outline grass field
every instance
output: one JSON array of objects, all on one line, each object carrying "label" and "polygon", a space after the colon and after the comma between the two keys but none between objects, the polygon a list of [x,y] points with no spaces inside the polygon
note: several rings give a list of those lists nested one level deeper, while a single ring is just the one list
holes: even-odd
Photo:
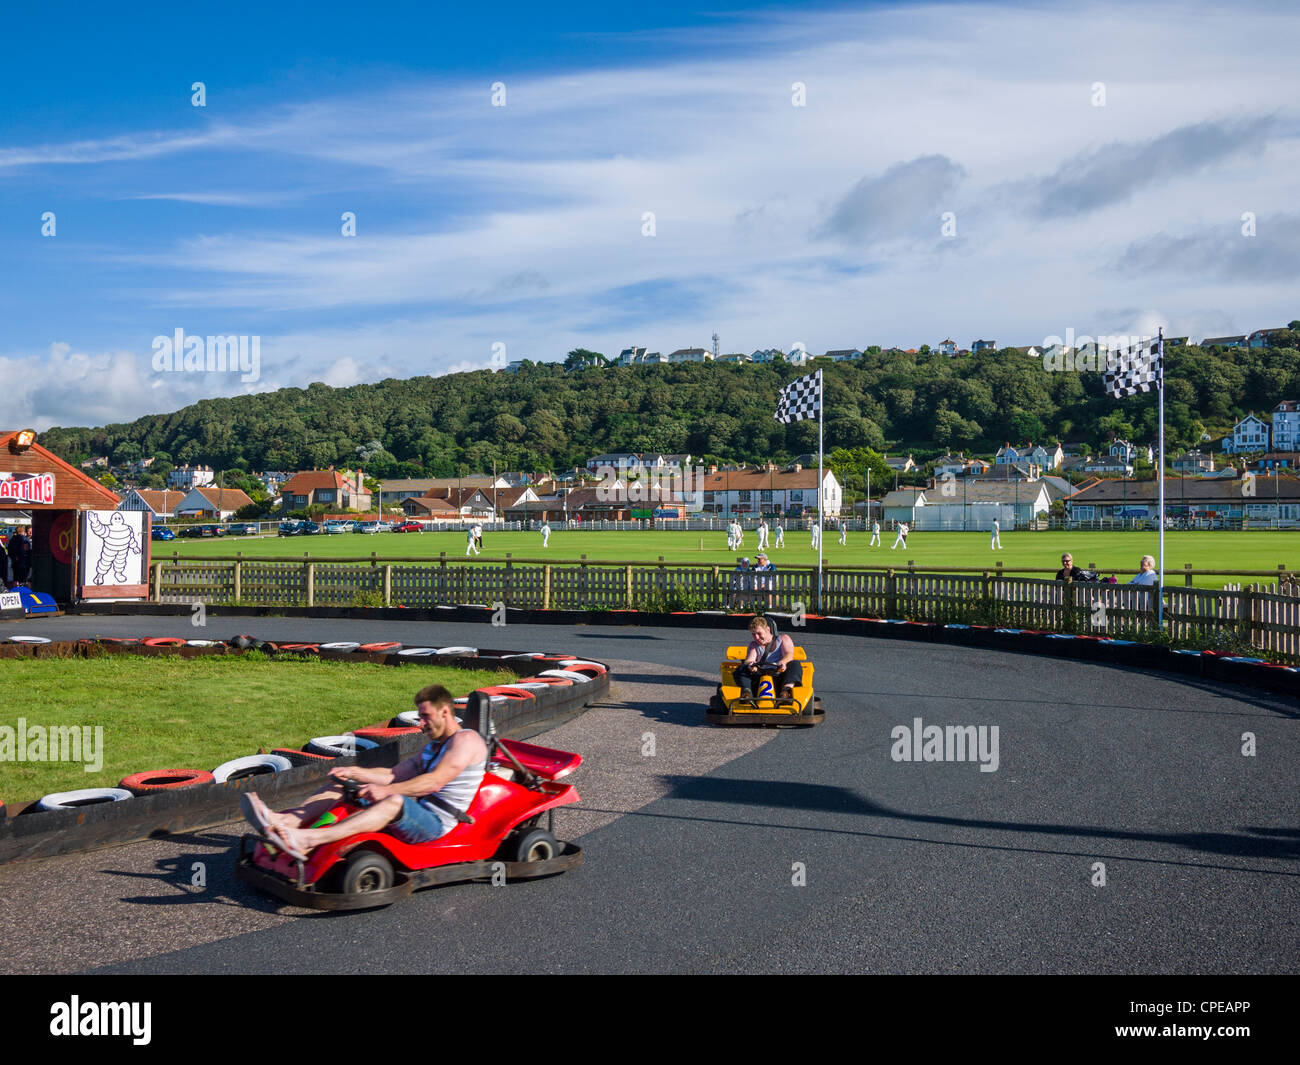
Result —
[{"label": "grass field", "polygon": [[[909,561],[926,568],[993,567],[999,561],[1008,569],[1036,568],[1049,576],[1058,569],[1061,552],[1071,551],[1077,566],[1094,567],[1123,581],[1135,574],[1142,554],[1157,555],[1157,532],[1007,532],[1002,535],[1003,551],[990,551],[988,532],[913,532],[906,549],[890,550],[895,535],[882,530],[880,547],[869,547],[869,533],[850,532],[847,546],[840,546],[834,529],[824,540],[825,565],[906,566]],[[738,555],[726,550],[726,532],[630,531],[556,531],[545,551],[536,532],[485,532],[483,558],[543,559],[554,562],[577,561],[584,554],[592,561],[647,562],[696,562],[734,566]],[[152,544],[155,559],[166,559],[174,552],[187,557],[243,555],[300,558],[307,552],[319,559],[365,556],[392,557],[465,557],[465,536],[457,531],[432,533],[243,538]],[[1300,531],[1171,531],[1166,533],[1166,571],[1168,575],[1190,563],[1197,569],[1254,570],[1300,569]],[[785,547],[768,551],[777,567],[816,565],[816,555],[807,532],[788,532]],[[1238,578],[1197,575],[1194,584],[1200,587],[1220,587]],[[754,557],[756,534],[748,529],[740,554]]]},{"label": "grass field", "polygon": [[12,804],[54,792],[92,787],[112,787],[128,774],[155,769],[182,768],[211,770],[226,760],[280,747],[296,748],[315,737],[340,733],[382,721],[411,708],[413,694],[427,684],[441,683],[457,696],[486,685],[517,679],[514,674],[430,666],[394,668],[377,664],[287,659],[272,660],[254,651],[239,657],[184,658],[117,655],[85,659],[8,659],[0,663],[0,675],[9,691],[22,693],[0,717],[0,725],[16,731],[21,716],[28,726],[103,726],[102,769],[88,773],[82,763],[0,761],[0,799]]}]

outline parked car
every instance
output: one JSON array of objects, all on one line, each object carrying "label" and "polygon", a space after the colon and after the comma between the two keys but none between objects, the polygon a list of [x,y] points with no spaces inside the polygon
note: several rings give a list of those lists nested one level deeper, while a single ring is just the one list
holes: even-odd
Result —
[{"label": "parked car", "polygon": [[226,531],[228,535],[250,536],[257,535],[259,531],[258,523],[241,522],[239,523],[233,523],[227,526]]},{"label": "parked car", "polygon": [[151,529],[151,540],[156,541],[171,541],[176,539],[176,535],[171,529],[161,526],[153,526]]},{"label": "parked car", "polygon": [[334,520],[325,522],[323,529],[326,534],[339,534],[351,532],[355,527],[355,522],[348,520]]},{"label": "parked car", "polygon": [[304,535],[311,535],[322,534],[324,530],[321,525],[311,521],[304,521],[300,523],[299,534]]},{"label": "parked car", "polygon": [[381,523],[377,522],[369,522],[365,523],[357,523],[352,531],[358,533],[373,534],[381,531],[382,527]]},{"label": "parked car", "polygon": [[420,523],[413,521],[406,521],[394,527],[392,531],[398,533],[423,532],[425,527]]},{"label": "parked car", "polygon": [[280,523],[277,533],[278,536],[288,536],[299,535],[301,532],[301,522],[294,520],[285,520]]}]

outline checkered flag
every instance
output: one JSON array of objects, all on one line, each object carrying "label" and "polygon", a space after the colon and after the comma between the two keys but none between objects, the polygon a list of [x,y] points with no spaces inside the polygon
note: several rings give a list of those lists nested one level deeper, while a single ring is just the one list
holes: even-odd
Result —
[{"label": "checkered flag", "polygon": [[821,406],[820,370],[818,372],[799,379],[781,389],[775,418],[778,422],[789,423],[818,417]]},{"label": "checkered flag", "polygon": [[1148,392],[1161,387],[1162,367],[1162,344],[1158,337],[1126,351],[1117,352],[1108,357],[1104,380],[1105,391],[1113,398],[1117,399],[1143,392]]}]

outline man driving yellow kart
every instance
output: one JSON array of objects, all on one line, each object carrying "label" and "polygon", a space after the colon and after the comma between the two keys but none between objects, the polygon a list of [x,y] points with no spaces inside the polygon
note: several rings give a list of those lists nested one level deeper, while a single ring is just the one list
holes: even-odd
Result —
[{"label": "man driving yellow kart", "polygon": [[720,724],[814,724],[824,720],[820,700],[814,696],[812,686],[813,665],[788,635],[780,634],[773,619],[760,616],[750,622],[751,641],[747,647],[731,646],[721,666],[721,682],[709,706],[708,721]]}]

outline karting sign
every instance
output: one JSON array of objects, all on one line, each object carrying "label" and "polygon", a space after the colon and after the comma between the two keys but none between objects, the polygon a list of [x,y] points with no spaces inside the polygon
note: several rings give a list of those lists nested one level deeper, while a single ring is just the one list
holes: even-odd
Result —
[{"label": "karting sign", "polygon": [[15,611],[22,612],[24,609],[21,593],[17,592],[4,592],[0,594],[0,611]]},{"label": "karting sign", "polygon": [[141,511],[82,511],[80,571],[81,594],[83,598],[122,598],[147,597],[148,536],[147,513]]},{"label": "karting sign", "polygon": [[0,500],[24,504],[34,504],[53,505],[55,496],[55,484],[53,474],[48,473],[36,474],[17,474],[10,472],[0,472]]}]

